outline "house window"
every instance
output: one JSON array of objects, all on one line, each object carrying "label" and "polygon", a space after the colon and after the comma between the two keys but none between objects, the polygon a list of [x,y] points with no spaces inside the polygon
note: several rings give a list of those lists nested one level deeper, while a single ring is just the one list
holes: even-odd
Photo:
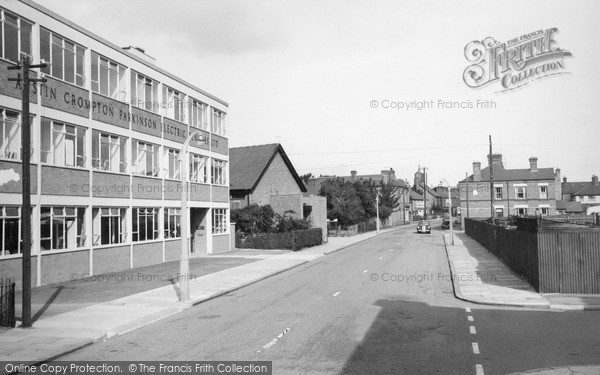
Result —
[{"label": "house window", "polygon": [[0,206],[0,256],[18,254],[22,253],[21,252],[22,241],[21,218],[20,208],[16,207]]},{"label": "house window", "polygon": [[133,173],[148,176],[157,176],[159,171],[158,160],[158,145],[143,142],[136,140],[133,141],[132,149]]},{"label": "house window", "polygon": [[51,76],[82,87],[84,86],[85,81],[84,58],[85,48],[46,29],[40,28],[40,58],[49,63],[47,67],[42,69],[42,72]]},{"label": "house window", "polygon": [[540,199],[547,199],[548,197],[547,193],[548,187],[546,186],[541,186],[539,187],[540,191]]},{"label": "house window", "polygon": [[195,154],[190,154],[190,170],[189,177],[190,181],[194,182],[207,183],[207,168],[206,164],[207,160],[207,157]]},{"label": "house window", "polygon": [[540,208],[541,214],[541,215],[546,216],[549,214],[549,209],[546,207],[542,207]]},{"label": "house window", "polygon": [[504,212],[503,208],[495,208],[495,211],[496,217],[502,217],[504,216],[503,214],[503,210]]},{"label": "house window", "polygon": [[208,126],[207,111],[207,105],[203,103],[193,99],[190,109],[190,125],[200,129],[207,130]]},{"label": "house window", "polygon": [[166,165],[165,175],[167,178],[174,179],[180,179],[180,167],[179,154],[180,154],[179,150],[171,149],[165,149],[165,167]]},{"label": "house window", "polygon": [[212,159],[211,182],[213,184],[220,185],[224,185],[227,183],[226,172],[226,161],[216,159]]},{"label": "house window", "polygon": [[213,108],[212,113],[212,133],[217,135],[224,136],[226,135],[225,114],[224,112],[218,110]]},{"label": "house window", "polygon": [[159,234],[158,227],[158,208],[133,208],[132,227],[133,229],[132,238],[134,242],[152,240],[157,239]]},{"label": "house window", "polygon": [[159,108],[160,108],[158,96],[158,82],[136,72],[132,71],[131,74],[131,101],[133,106],[157,113]]},{"label": "house window", "polygon": [[176,121],[185,122],[184,103],[184,95],[181,93],[169,87],[165,86],[164,89],[164,94],[166,110],[166,116]]},{"label": "house window", "polygon": [[42,118],[41,131],[42,151],[42,161],[53,165],[85,167],[86,163],[85,143],[86,129],[82,127],[76,126]]},{"label": "house window", "polygon": [[212,209],[212,233],[215,234],[223,233],[227,233],[227,209]]},{"label": "house window", "polygon": [[502,187],[495,187],[495,199],[501,199],[503,198],[502,191]]},{"label": "house window", "polygon": [[515,195],[516,199],[527,199],[526,196],[526,187],[524,186],[517,186],[519,187],[515,187]]},{"label": "house window", "polygon": [[126,228],[126,208],[117,208],[102,207],[94,209],[94,237],[93,244],[98,245],[119,244],[125,242],[127,237]]},{"label": "house window", "polygon": [[165,238],[177,238],[181,237],[180,225],[181,221],[181,209],[177,208],[165,208],[164,219],[164,233]]},{"label": "house window", "polygon": [[85,208],[81,207],[41,207],[40,228],[40,245],[42,251],[49,250],[61,250],[74,249],[85,246],[86,242],[85,225]]},{"label": "house window", "polygon": [[516,208],[516,211],[517,215],[523,215],[521,216],[527,215],[527,208]]},{"label": "house window", "polygon": [[16,63],[21,60],[21,52],[31,57],[32,53],[31,42],[32,24],[0,8],[0,57]]},{"label": "house window", "polygon": [[125,78],[126,67],[125,67],[94,52],[92,52],[91,73],[91,83],[92,91],[119,100],[124,100],[126,95]]},{"label": "house window", "polygon": [[93,130],[92,135],[92,167],[97,170],[127,173],[126,145],[127,139],[124,137],[100,132],[96,130]]},{"label": "house window", "polygon": [[21,159],[21,130],[20,113],[0,108],[0,157],[5,158],[19,160]]}]

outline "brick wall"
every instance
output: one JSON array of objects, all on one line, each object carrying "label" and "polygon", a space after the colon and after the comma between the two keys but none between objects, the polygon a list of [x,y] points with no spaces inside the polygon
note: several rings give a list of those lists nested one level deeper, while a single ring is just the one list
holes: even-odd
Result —
[{"label": "brick wall", "polygon": [[227,233],[222,235],[213,235],[213,253],[221,253],[226,252],[231,250],[229,246],[230,241],[230,237]]},{"label": "brick wall", "polygon": [[163,258],[162,255],[162,242],[152,242],[154,243],[134,244],[133,247],[133,266],[134,268],[146,266],[154,264],[161,263]]},{"label": "brick wall", "polygon": [[[12,278],[16,285],[16,290],[22,290],[22,257],[7,259],[0,260],[0,277],[5,277]],[[37,284],[37,256],[31,256],[31,272],[32,278],[31,285],[34,286]]]},{"label": "brick wall", "polygon": [[229,188],[224,186],[214,186],[213,184],[212,189],[212,201],[215,202],[228,203],[229,201]]},{"label": "brick wall", "polygon": [[93,254],[93,273],[96,275],[106,273],[114,272],[127,269],[130,267],[130,246],[125,245],[116,247],[100,248],[94,249]]},{"label": "brick wall", "polygon": [[155,199],[159,200],[162,199],[162,192],[163,188],[161,179],[148,177],[133,176],[132,183],[132,197],[135,199]]},{"label": "brick wall", "polygon": [[181,240],[177,239],[173,239],[175,240],[166,240],[165,243],[165,262],[179,260],[181,259]]},{"label": "brick wall", "polygon": [[190,200],[197,201],[210,201],[210,185],[194,183],[190,183]]},{"label": "brick wall", "polygon": [[42,194],[72,196],[89,196],[89,171],[85,170],[72,169],[45,165],[42,168]]},{"label": "brick wall", "polygon": [[[61,253],[44,252],[41,261],[41,279],[44,285],[71,280],[73,276],[80,278],[89,274],[89,250],[84,250],[80,251],[76,251]],[[68,264],[68,268],[64,266]]]},{"label": "brick wall", "polygon": [[130,182],[130,177],[126,175],[95,171],[94,170],[92,178],[93,183],[92,192],[92,196],[96,197],[119,198],[129,198],[131,193]]},{"label": "brick wall", "polygon": [[270,197],[273,195],[286,195],[301,194],[302,192],[300,188],[292,176],[288,168],[279,154],[277,154],[260,181],[258,185],[250,197],[250,203],[256,203],[260,205],[270,204]]}]

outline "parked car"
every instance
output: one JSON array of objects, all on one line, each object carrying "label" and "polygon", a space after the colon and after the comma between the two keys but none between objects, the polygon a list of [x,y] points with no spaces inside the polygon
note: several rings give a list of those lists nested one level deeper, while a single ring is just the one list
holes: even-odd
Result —
[{"label": "parked car", "polygon": [[429,221],[419,221],[419,223],[417,225],[417,233],[431,233],[431,225]]},{"label": "parked car", "polygon": [[448,218],[444,218],[441,226],[442,229],[449,229],[450,227],[450,219]]}]

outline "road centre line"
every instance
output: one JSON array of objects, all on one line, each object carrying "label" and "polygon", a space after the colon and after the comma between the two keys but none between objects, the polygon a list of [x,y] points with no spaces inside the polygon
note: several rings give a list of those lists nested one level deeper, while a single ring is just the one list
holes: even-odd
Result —
[{"label": "road centre line", "polygon": [[484,373],[483,366],[480,364],[476,364],[476,375],[484,375]]},{"label": "road centre line", "polygon": [[476,330],[475,326],[470,326],[470,333],[474,335],[475,333],[476,335]]},{"label": "road centre line", "polygon": [[474,354],[480,354],[479,347],[477,342],[473,342],[472,345],[472,349]]},{"label": "road centre line", "polygon": [[474,321],[473,316],[469,316],[471,315],[467,316],[468,321]]},{"label": "road centre line", "polygon": [[380,257],[379,260],[382,260],[383,258],[384,257]]},{"label": "road centre line", "polygon": [[465,309],[467,313],[471,313],[471,309],[468,307],[465,308]]},{"label": "road centre line", "polygon": [[340,291],[339,291],[335,293],[334,292],[333,297],[334,297],[338,296],[340,293]]},{"label": "road centre line", "polygon": [[263,349],[268,349],[277,343],[277,341],[283,337],[288,331],[289,333],[290,328],[288,327],[264,346],[263,345]]},{"label": "road centre line", "polygon": [[367,272],[367,269],[366,269],[362,272],[365,273]]}]

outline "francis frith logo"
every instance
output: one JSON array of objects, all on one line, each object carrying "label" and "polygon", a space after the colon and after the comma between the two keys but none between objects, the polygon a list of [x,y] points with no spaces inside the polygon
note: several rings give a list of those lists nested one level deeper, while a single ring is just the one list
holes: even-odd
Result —
[{"label": "francis frith logo", "polygon": [[571,52],[557,47],[554,37],[558,32],[558,28],[550,28],[543,30],[539,30],[514,38],[502,43],[491,37],[487,37],[481,41],[474,41],[466,45],[464,52],[466,59],[473,64],[466,68],[463,74],[463,78],[466,85],[472,88],[479,88],[495,82],[499,83],[501,87],[500,92],[512,90],[526,85],[538,79],[567,73],[565,66],[564,58],[572,56]]}]

